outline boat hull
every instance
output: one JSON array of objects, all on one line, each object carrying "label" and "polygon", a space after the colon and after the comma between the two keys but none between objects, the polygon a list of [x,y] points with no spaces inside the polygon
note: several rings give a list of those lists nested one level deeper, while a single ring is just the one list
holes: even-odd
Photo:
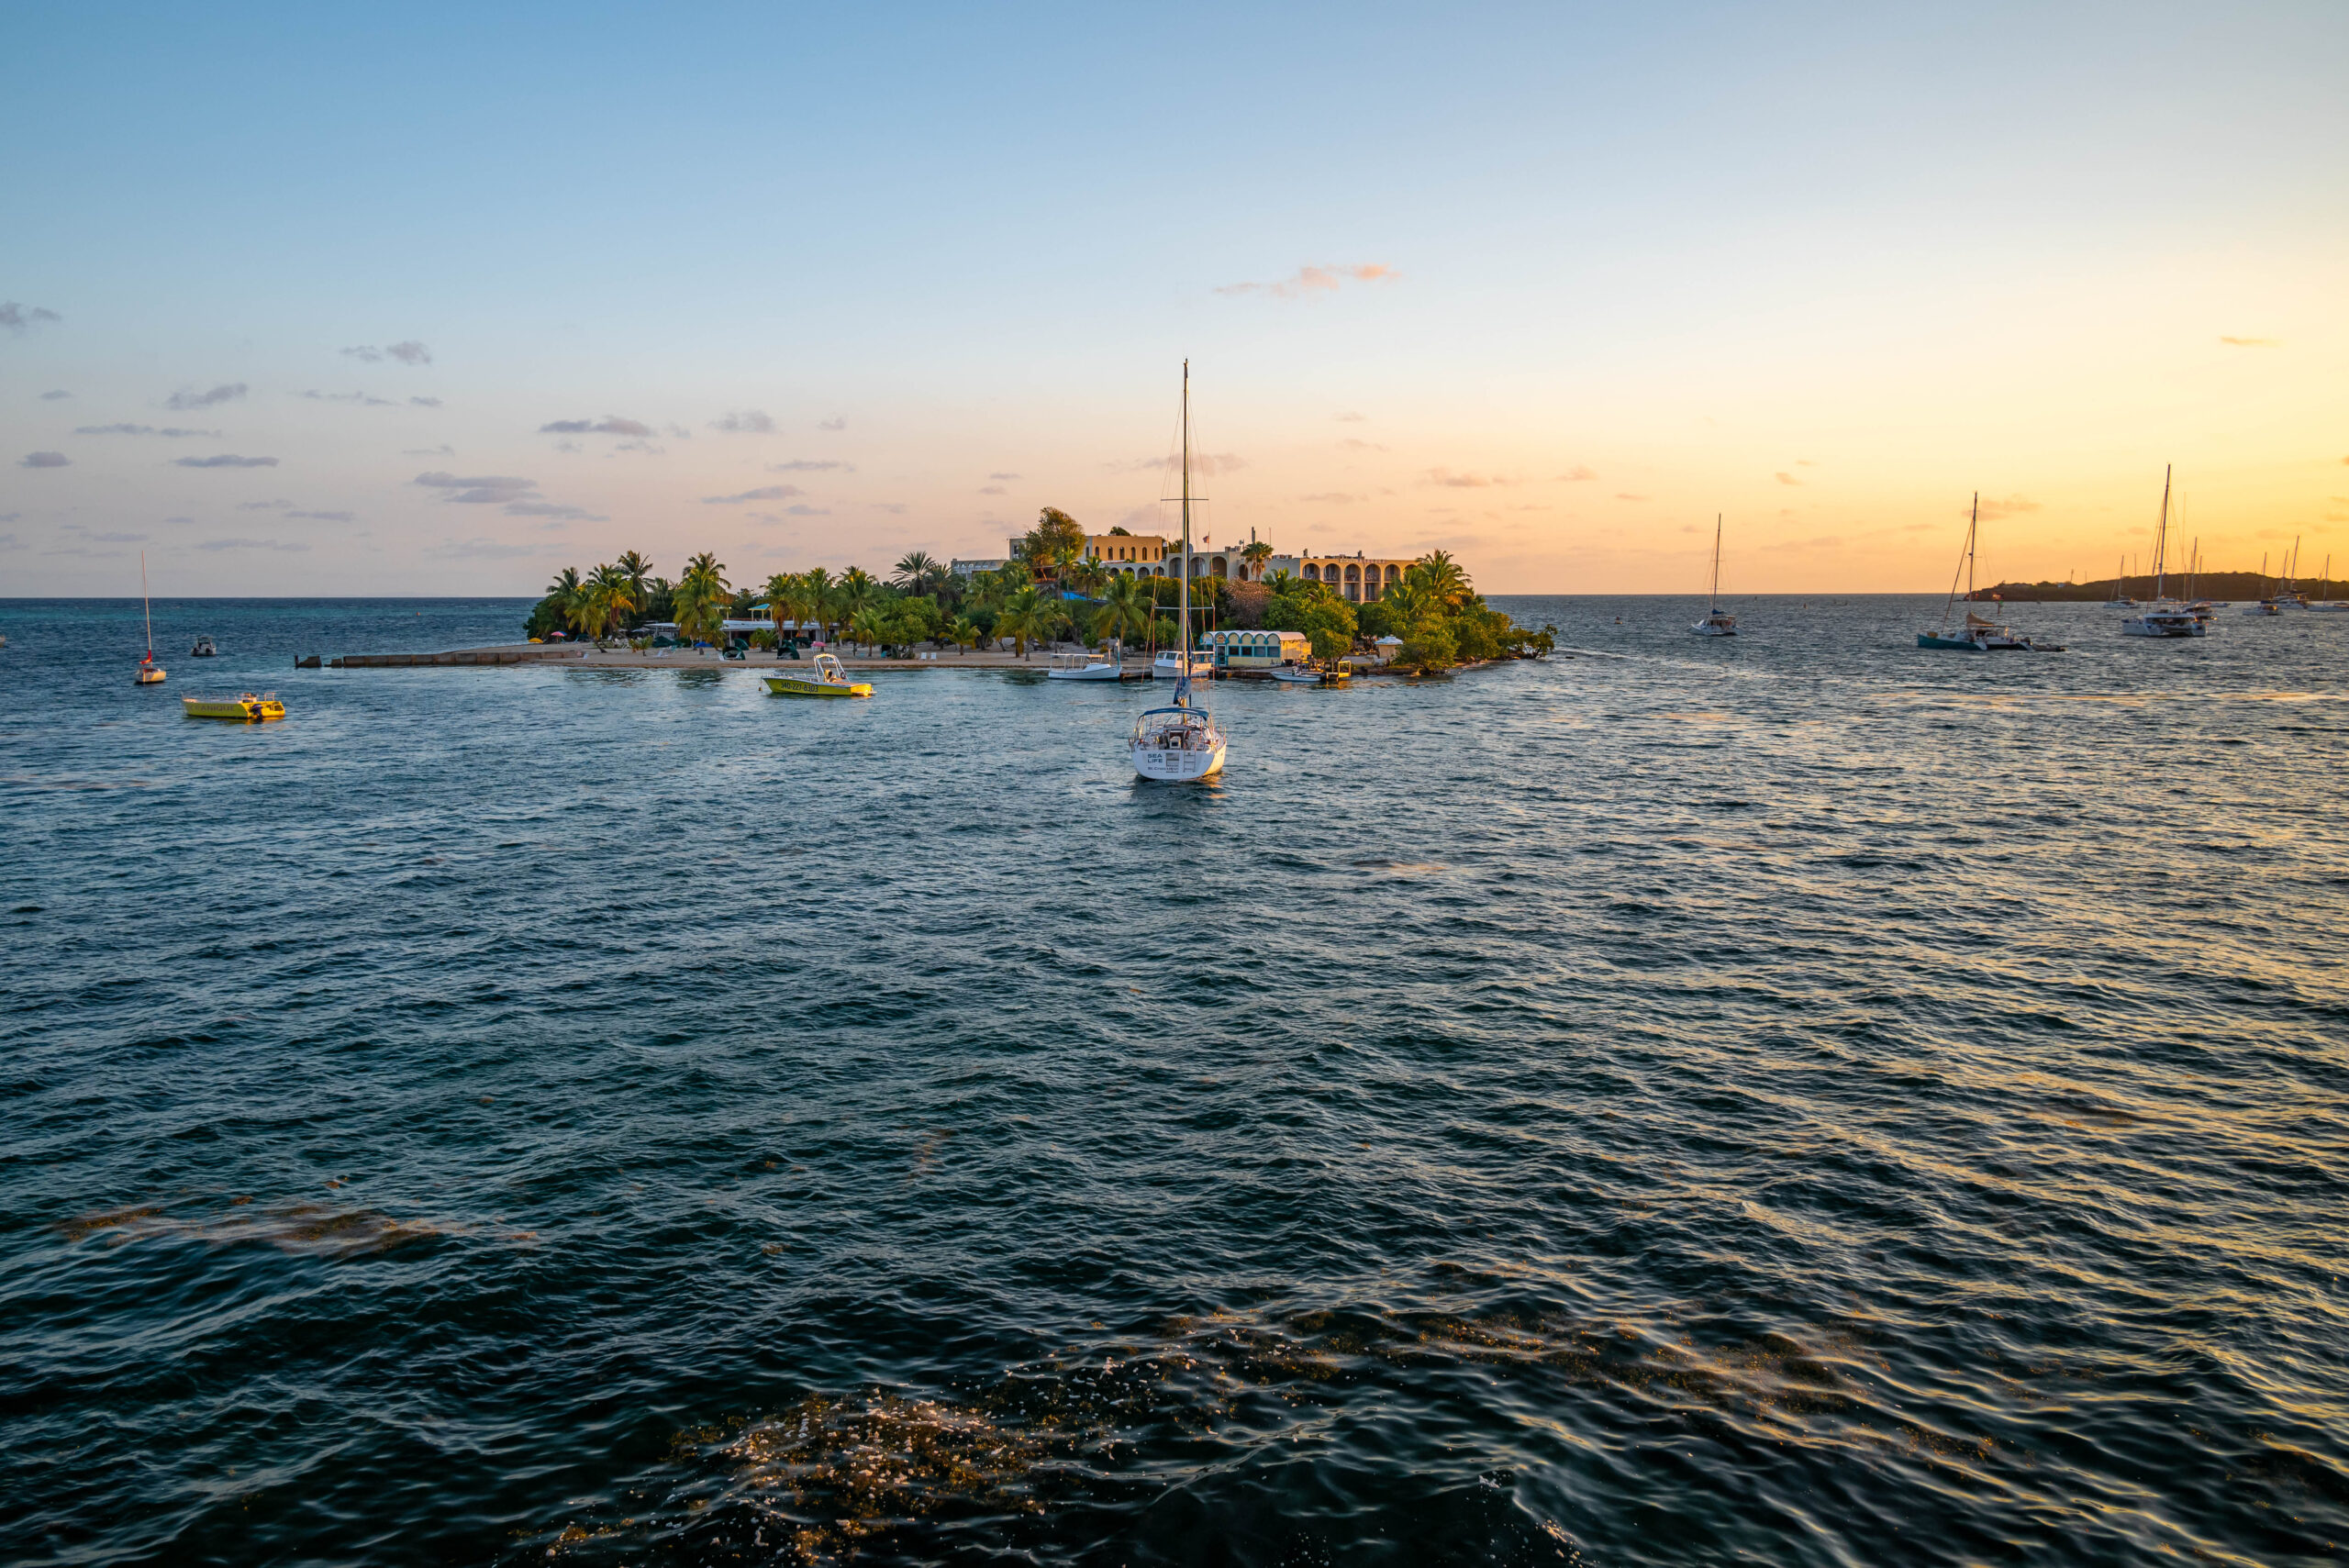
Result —
[{"label": "boat hull", "polygon": [[1917,639],[1918,649],[1976,651],[1987,651],[1983,643],[1971,638],[1943,637],[1929,633],[1919,633]]},{"label": "boat hull", "polygon": [[856,683],[835,684],[813,679],[785,675],[762,677],[772,695],[818,697],[871,697],[874,688],[869,683]]},{"label": "boat hull", "polygon": [[1158,782],[1197,782],[1219,774],[1224,768],[1228,746],[1220,742],[1208,749],[1157,751],[1137,743],[1132,748],[1133,765],[1139,777]]},{"label": "boat hull", "polygon": [[1066,681],[1115,682],[1121,680],[1124,674],[1118,665],[1097,664],[1077,669],[1058,669],[1046,671],[1048,679]]},{"label": "boat hull", "polygon": [[190,696],[183,698],[184,715],[188,717],[252,723],[282,719],[286,716],[283,702],[271,698],[206,699]]}]

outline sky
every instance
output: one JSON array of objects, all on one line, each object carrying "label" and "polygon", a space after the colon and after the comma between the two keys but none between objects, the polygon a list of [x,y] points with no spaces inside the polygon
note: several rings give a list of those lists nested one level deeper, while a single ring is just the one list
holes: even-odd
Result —
[{"label": "sky", "polygon": [[1939,592],[1980,493],[1986,575],[2089,580],[2150,557],[2166,465],[2206,564],[2248,570],[2301,539],[2307,574],[2349,537],[2349,5],[1576,6],[123,6],[80,0],[0,15],[0,597],[135,593],[141,550],[158,595],[524,594],[634,547],[664,573],[711,549],[739,583],[817,564],[885,571],[907,550],[993,558],[1048,505],[1097,529],[1165,528],[1182,363],[1190,361],[1202,534],[1293,552],[1454,553],[1487,593],[1702,592],[1718,514],[1729,592]]}]

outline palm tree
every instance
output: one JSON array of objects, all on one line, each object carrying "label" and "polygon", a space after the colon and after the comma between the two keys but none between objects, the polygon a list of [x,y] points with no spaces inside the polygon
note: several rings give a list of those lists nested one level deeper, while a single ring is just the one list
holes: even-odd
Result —
[{"label": "palm tree", "polygon": [[1284,595],[1289,593],[1300,580],[1284,568],[1275,573],[1266,581],[1266,584],[1275,595]]},{"label": "palm tree", "polygon": [[796,574],[777,573],[770,575],[762,590],[775,633],[779,649],[783,636],[783,624],[786,618],[796,620],[797,617],[791,612],[797,591]]},{"label": "palm tree", "polygon": [[1445,550],[1436,550],[1421,557],[1415,562],[1412,570],[1425,573],[1426,584],[1430,591],[1447,605],[1456,606],[1472,593],[1470,579]]},{"label": "palm tree", "polygon": [[881,584],[863,568],[852,566],[840,579],[838,588],[840,601],[847,618],[852,619],[856,614],[874,603],[879,597]]},{"label": "palm tree", "polygon": [[725,568],[707,550],[691,557],[674,593],[674,614],[681,640],[697,640],[722,629],[722,624],[730,603],[730,588],[724,575]]},{"label": "palm tree", "polygon": [[967,651],[980,639],[980,634],[975,625],[966,617],[958,616],[942,628],[941,635],[957,648],[958,651]]},{"label": "palm tree", "polygon": [[600,564],[595,570],[585,587],[595,629],[599,639],[609,635],[614,620],[623,621],[640,604],[629,575],[624,568],[615,564]]},{"label": "palm tree", "polygon": [[1090,597],[1097,596],[1111,576],[1110,570],[1097,559],[1085,558],[1076,562],[1063,572],[1061,581],[1064,586]]},{"label": "palm tree", "polygon": [[1274,553],[1273,547],[1267,542],[1261,540],[1252,540],[1241,552],[1242,559],[1249,564],[1251,579],[1262,581],[1262,563]]},{"label": "palm tree", "polygon": [[629,579],[631,614],[644,611],[649,602],[652,570],[651,562],[637,550],[629,550],[618,557],[613,565]]},{"label": "palm tree", "polygon": [[1046,639],[1058,619],[1058,610],[1037,586],[1031,584],[1020,588],[1007,599],[996,623],[996,635],[1013,637],[1019,656],[1025,661],[1030,643]]},{"label": "palm tree", "polygon": [[904,555],[897,563],[891,580],[892,584],[908,593],[920,593],[929,585],[933,572],[940,564],[928,552],[918,550]]},{"label": "palm tree", "polygon": [[858,644],[869,648],[877,648],[887,640],[892,628],[890,619],[880,606],[869,604],[854,612],[850,629]]},{"label": "palm tree", "polygon": [[1155,608],[1152,592],[1141,578],[1119,573],[1108,584],[1103,606],[1095,628],[1104,635],[1123,639],[1130,635],[1147,639],[1153,624]]}]

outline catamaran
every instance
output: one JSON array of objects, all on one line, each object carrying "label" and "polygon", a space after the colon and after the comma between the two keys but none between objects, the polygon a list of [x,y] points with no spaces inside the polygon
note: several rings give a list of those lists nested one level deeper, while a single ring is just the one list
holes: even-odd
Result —
[{"label": "catamaran", "polygon": [[1193,673],[1188,623],[1192,510],[1188,387],[1188,360],[1183,368],[1182,411],[1181,574],[1178,590],[1177,646],[1184,653],[1171,706],[1148,709],[1137,717],[1129,744],[1132,765],[1140,777],[1164,782],[1185,782],[1207,779],[1220,772],[1226,762],[1228,740],[1208,709],[1192,706]]},{"label": "catamaran", "polygon": [[2122,622],[2122,635],[2163,639],[2199,638],[2208,636],[2208,619],[2191,608],[2168,598],[2165,590],[2165,546],[2171,498],[2171,469],[2165,465],[2164,495],[2157,528],[2154,566],[2154,597]]},{"label": "catamaran", "polygon": [[149,595],[143,550],[140,554],[142,592],[142,610],[146,629],[146,651],[135,674],[135,684],[162,684],[168,673],[156,663],[152,641],[151,618],[151,606]]},{"label": "catamaran", "polygon": [[1718,598],[1721,539],[1721,514],[1717,514],[1716,543],[1713,554],[1711,582],[1709,593],[1709,607],[1707,615],[1690,627],[1692,633],[1702,636],[1720,637],[1735,635],[1735,617],[1720,607]]},{"label": "catamaran", "polygon": [[[2036,642],[2028,637],[2017,635],[2009,626],[1979,616],[1970,606],[1975,601],[1975,567],[1978,533],[1978,492],[1975,495],[1968,530],[1941,624],[1935,630],[1919,632],[1916,645],[1920,649],[1986,651],[2065,651],[2061,646]],[[1960,580],[1964,580],[1963,597],[1969,606],[1961,624],[1953,628],[1952,619],[1961,597]]]}]

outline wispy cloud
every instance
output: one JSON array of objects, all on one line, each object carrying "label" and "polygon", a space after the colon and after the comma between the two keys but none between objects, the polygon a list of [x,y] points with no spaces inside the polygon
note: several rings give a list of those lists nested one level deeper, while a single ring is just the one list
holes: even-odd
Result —
[{"label": "wispy cloud", "polygon": [[640,438],[651,436],[654,432],[651,427],[637,420],[608,415],[600,420],[573,419],[552,421],[540,427],[540,433],[570,434],[601,434]]},{"label": "wispy cloud", "polygon": [[0,301],[0,328],[20,334],[35,326],[59,322],[62,317],[54,311],[42,307],[23,306],[18,301]]},{"label": "wispy cloud", "polygon": [[424,455],[454,455],[454,448],[445,443],[436,447],[425,449],[407,449],[403,450],[403,455],[414,456]]},{"label": "wispy cloud", "polygon": [[1330,492],[1305,495],[1298,498],[1302,503],[1327,505],[1344,505],[1363,502],[1368,499],[1366,495],[1338,492]]},{"label": "wispy cloud", "polygon": [[839,432],[846,429],[847,422],[844,417],[836,417],[818,423],[816,428],[820,430],[829,432]]},{"label": "wispy cloud", "polygon": [[368,363],[379,362],[387,358],[412,365],[429,364],[433,361],[428,347],[420,341],[407,340],[379,348],[370,345],[347,347],[340,350],[342,354]]},{"label": "wispy cloud", "polygon": [[785,509],[786,516],[829,516],[829,509],[804,505],[795,505]]},{"label": "wispy cloud", "polygon": [[284,514],[290,518],[317,520],[346,524],[355,520],[355,514],[350,511],[335,510],[321,510],[316,511],[292,510]]},{"label": "wispy cloud", "polygon": [[1614,499],[1631,502],[1643,502],[1650,498],[1644,495],[1623,492],[1615,494]]},{"label": "wispy cloud", "polygon": [[2246,348],[2272,348],[2281,346],[2281,340],[2277,339],[2231,336],[2222,335],[2218,339],[2221,345]]},{"label": "wispy cloud", "polygon": [[1003,495],[1008,494],[1007,487],[1000,485],[987,485],[980,488],[977,493],[982,495]]},{"label": "wispy cloud", "polygon": [[462,476],[443,472],[431,472],[417,475],[412,484],[445,492],[442,499],[452,503],[501,505],[527,498],[539,489],[535,482],[527,478],[491,475]]},{"label": "wispy cloud", "polygon": [[1353,411],[1346,411],[1337,414],[1334,417],[1337,422],[1365,422],[1367,417],[1361,413]]},{"label": "wispy cloud", "polygon": [[[1191,457],[1192,469],[1197,473],[1209,477],[1240,470],[1248,466],[1247,461],[1239,454],[1229,452],[1214,453],[1194,452]],[[1104,467],[1113,473],[1176,473],[1178,461],[1171,456],[1128,460],[1105,463]]]},{"label": "wispy cloud", "polygon": [[2042,509],[2040,504],[2019,494],[2003,498],[1987,498],[1980,502],[1980,516],[1987,519],[1997,519],[2035,513]]},{"label": "wispy cloud", "polygon": [[40,395],[42,401],[53,401],[68,399],[73,395],[71,392],[61,389],[56,389],[44,392]]},{"label": "wispy cloud", "polygon": [[1555,482],[1574,483],[1593,482],[1598,481],[1598,476],[1594,470],[1586,465],[1577,464],[1567,471],[1555,476]]},{"label": "wispy cloud", "polygon": [[904,503],[870,502],[866,504],[870,508],[895,515],[903,515],[910,508]]},{"label": "wispy cloud", "polygon": [[806,494],[797,487],[789,485],[773,485],[755,488],[731,495],[716,495],[702,497],[705,505],[733,505],[762,501],[786,499]]},{"label": "wispy cloud", "polygon": [[252,550],[283,552],[305,552],[310,548],[308,544],[297,541],[284,542],[273,539],[265,539],[236,537],[202,540],[194,547],[199,550],[215,551]]},{"label": "wispy cloud", "polygon": [[43,469],[61,468],[71,465],[71,461],[63,453],[56,451],[33,451],[27,454],[21,461],[18,466],[29,469]]},{"label": "wispy cloud", "polygon": [[283,499],[251,501],[238,504],[236,509],[250,511],[276,510],[280,511],[289,509],[293,505],[290,501]]},{"label": "wispy cloud", "polygon": [[126,422],[101,426],[79,427],[73,432],[80,436],[95,436],[111,434],[175,438],[221,439],[224,432],[215,429],[161,428]]},{"label": "wispy cloud", "polygon": [[1517,483],[1511,476],[1456,472],[1444,466],[1426,470],[1422,484],[1454,488],[1479,488],[1511,485]]},{"label": "wispy cloud", "polygon": [[247,457],[235,454],[219,454],[206,458],[185,457],[171,461],[174,465],[195,469],[244,469],[279,466],[279,460],[274,457]]},{"label": "wispy cloud", "polygon": [[315,390],[307,390],[299,395],[306,400],[378,406],[395,406],[394,401],[356,391],[341,394],[327,394]]},{"label": "wispy cloud", "polygon": [[1800,486],[1804,482],[1785,471],[1776,471],[1775,474],[1776,481],[1783,485],[1793,486]]},{"label": "wispy cloud", "polygon": [[841,461],[827,460],[807,460],[800,459],[765,465],[767,472],[781,473],[855,472],[854,465]]},{"label": "wispy cloud", "polygon": [[430,408],[438,408],[442,406],[442,399],[433,396],[411,396],[406,400],[410,406]]},{"label": "wispy cloud", "polygon": [[777,426],[773,417],[763,410],[747,409],[727,413],[710,422],[710,428],[729,433],[771,434],[775,432]]},{"label": "wispy cloud", "polygon": [[427,549],[428,555],[444,559],[471,559],[510,560],[544,554],[556,548],[553,542],[529,545],[509,543],[481,538],[462,540],[444,539],[440,545]]},{"label": "wispy cloud", "polygon": [[203,392],[184,388],[175,392],[165,400],[165,406],[179,412],[211,406],[245,398],[249,390],[246,384],[221,384]]},{"label": "wispy cloud", "polygon": [[1336,292],[1347,282],[1372,283],[1390,281],[1398,275],[1393,268],[1381,264],[1368,263],[1349,265],[1304,266],[1293,276],[1273,283],[1250,282],[1219,286],[1213,292],[1230,296],[1261,294],[1276,298],[1293,298]]},{"label": "wispy cloud", "polygon": [[513,501],[504,506],[504,513],[509,516],[579,520],[606,521],[607,517],[577,506],[536,500]]},{"label": "wispy cloud", "polygon": [[1339,447],[1343,450],[1386,451],[1390,450],[1387,446],[1356,438],[1349,438],[1338,442]]}]

